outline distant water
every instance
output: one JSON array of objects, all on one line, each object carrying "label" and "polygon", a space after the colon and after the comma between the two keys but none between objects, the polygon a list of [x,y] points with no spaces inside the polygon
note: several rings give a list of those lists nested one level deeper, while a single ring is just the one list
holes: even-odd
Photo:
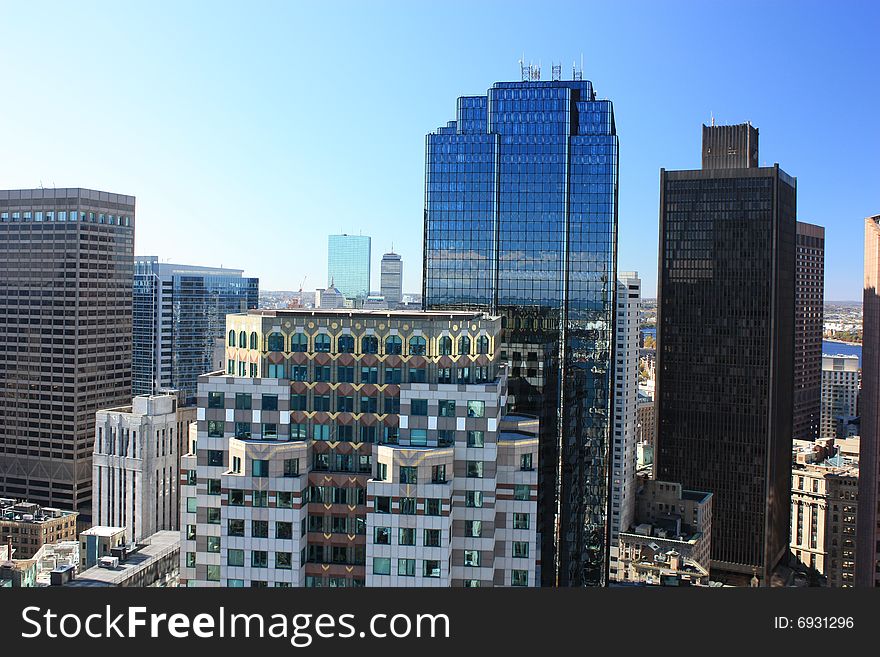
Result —
[{"label": "distant water", "polygon": [[[858,344],[850,344],[828,341],[823,341],[823,355],[855,355],[859,357],[859,365],[861,368],[861,357],[862,347]],[[656,328],[641,328],[643,340],[645,336],[650,335],[656,339]]]}]

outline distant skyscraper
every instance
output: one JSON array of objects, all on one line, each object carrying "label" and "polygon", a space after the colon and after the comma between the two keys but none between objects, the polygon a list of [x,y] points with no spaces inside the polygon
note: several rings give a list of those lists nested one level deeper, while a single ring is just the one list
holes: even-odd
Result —
[{"label": "distant skyscraper", "polygon": [[611,101],[598,99],[589,80],[502,82],[494,84],[485,95],[458,98],[456,119],[426,137],[424,304],[429,309],[479,309],[503,315],[502,357],[512,362],[509,405],[514,411],[540,416],[541,440],[540,506],[542,542],[542,580],[545,585],[599,585],[607,582],[610,444],[616,263],[618,144]]},{"label": "distant skyscraper", "polygon": [[402,300],[402,257],[392,251],[383,255],[381,263],[380,294],[384,296],[389,308],[393,308],[400,304]]},{"label": "distant skyscraper", "polygon": [[862,385],[860,398],[861,436],[859,488],[859,511],[857,534],[856,585],[862,587],[880,586],[880,513],[878,509],[878,487],[880,483],[880,408],[880,214],[866,218],[865,245],[865,268],[863,310]]},{"label": "distant skyscraper", "polygon": [[328,287],[334,286],[348,299],[364,298],[370,294],[370,276],[371,240],[370,236],[340,234],[342,235],[330,235],[328,241]]},{"label": "distant skyscraper", "polygon": [[814,440],[819,438],[820,402],[822,379],[822,342],[824,323],[824,227],[797,222],[797,243],[795,284],[796,292],[795,339],[795,377],[793,439]]},{"label": "distant skyscraper", "polygon": [[716,575],[739,574],[747,583],[755,573],[764,586],[788,549],[794,373],[795,297],[796,181],[777,166],[757,168],[757,130],[750,125],[703,127],[703,170],[661,172],[657,377],[657,441],[655,474],[659,480],[679,482],[686,488],[714,493],[712,560]]},{"label": "distant skyscraper", "polygon": [[123,405],[130,399],[132,351],[132,291],[135,197],[77,188],[0,190],[0,496],[24,498],[39,504],[88,512],[92,495],[92,452],[96,409]]},{"label": "distant skyscraper", "polygon": [[212,371],[215,340],[225,336],[226,314],[241,312],[258,307],[258,278],[242,278],[242,270],[162,263],[154,256],[140,256],[135,259],[133,331],[133,395],[153,395],[162,390],[182,390],[192,403],[196,395],[198,375]]},{"label": "distant skyscraper", "polygon": [[610,532],[610,581],[618,581],[619,557],[618,533],[630,530],[635,517],[637,486],[636,476],[638,427],[637,413],[638,405],[638,383],[640,340],[639,318],[640,314],[641,282],[637,272],[618,272],[615,343],[613,447],[612,454]]},{"label": "distant skyscraper", "polygon": [[851,418],[857,415],[857,406],[859,391],[859,357],[855,355],[841,355],[835,356],[823,355],[821,360],[822,364],[821,377],[821,417],[819,438],[826,439],[832,439],[837,437],[838,418],[842,416],[846,418]]}]

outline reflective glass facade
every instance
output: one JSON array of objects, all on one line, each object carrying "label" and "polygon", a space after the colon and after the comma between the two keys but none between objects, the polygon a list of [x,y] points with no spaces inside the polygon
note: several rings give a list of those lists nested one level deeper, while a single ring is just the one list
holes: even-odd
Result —
[{"label": "reflective glass facade", "polygon": [[427,309],[452,308],[484,309],[503,316],[503,356],[511,362],[510,409],[541,416],[541,472],[539,489],[542,541],[542,578],[545,585],[603,585],[607,576],[608,453],[617,223],[618,144],[611,101],[597,100],[590,81],[498,82],[483,96],[459,97],[456,119],[426,137],[424,301]]},{"label": "reflective glass facade", "polygon": [[153,256],[135,258],[133,321],[133,395],[154,394],[163,389],[183,390],[192,401],[195,397],[198,376],[215,369],[213,360],[216,340],[225,338],[226,315],[257,308],[259,279],[242,277],[242,271],[163,263]]},{"label": "reflective glass facade", "polygon": [[348,299],[362,299],[370,294],[370,274],[371,240],[369,236],[341,234],[343,235],[330,235],[328,239],[328,286],[334,286]]}]

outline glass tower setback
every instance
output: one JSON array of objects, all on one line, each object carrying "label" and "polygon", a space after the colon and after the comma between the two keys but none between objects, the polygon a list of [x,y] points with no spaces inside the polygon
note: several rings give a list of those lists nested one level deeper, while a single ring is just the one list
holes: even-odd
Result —
[{"label": "glass tower setback", "polygon": [[370,292],[370,274],[371,240],[369,236],[341,234],[343,235],[330,235],[328,239],[328,286],[335,286],[346,298],[351,299],[365,298]]},{"label": "glass tower setback", "polygon": [[184,390],[190,400],[194,399],[197,388],[197,377],[213,369],[215,340],[225,339],[226,315],[257,308],[259,279],[243,277],[241,270],[161,263],[153,256],[135,258],[133,321],[133,394],[155,394],[162,389]]},{"label": "glass tower setback", "polygon": [[483,309],[503,316],[503,355],[512,364],[509,403],[512,411],[541,417],[541,465],[539,495],[542,541],[542,578],[545,585],[601,585],[607,580],[607,537],[610,398],[616,258],[618,145],[611,101],[597,100],[590,81],[498,82],[483,96],[459,97],[456,119],[426,137],[424,300],[427,309],[454,308]]}]

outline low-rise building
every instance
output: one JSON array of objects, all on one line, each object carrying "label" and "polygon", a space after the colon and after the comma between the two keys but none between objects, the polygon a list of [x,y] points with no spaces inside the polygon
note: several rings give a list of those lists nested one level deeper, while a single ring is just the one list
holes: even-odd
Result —
[{"label": "low-rise building", "polygon": [[96,526],[82,532],[79,537],[80,551],[80,565],[82,569],[90,568],[98,563],[101,558],[113,556],[115,548],[127,548],[126,531],[124,527]]},{"label": "low-rise building", "polygon": [[160,531],[148,537],[118,557],[106,558],[100,563],[78,573],[75,577],[63,583],[66,587],[176,587],[178,583],[180,558],[180,533],[176,531]]},{"label": "low-rise building", "polygon": [[4,545],[11,539],[15,559],[23,560],[32,558],[44,544],[65,540],[76,540],[77,512],[45,507],[33,503],[0,497],[0,540]]}]

